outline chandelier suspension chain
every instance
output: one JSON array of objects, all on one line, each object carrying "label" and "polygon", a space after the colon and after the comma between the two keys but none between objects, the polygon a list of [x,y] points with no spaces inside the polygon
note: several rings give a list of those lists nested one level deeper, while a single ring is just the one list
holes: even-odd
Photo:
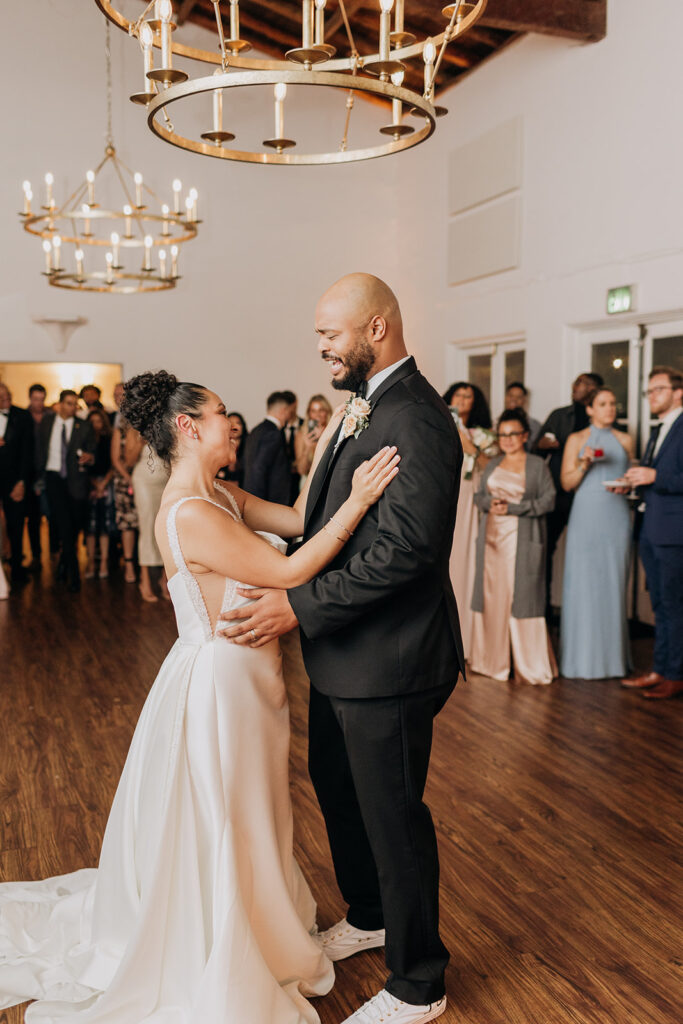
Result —
[{"label": "chandelier suspension chain", "polygon": [[436,79],[439,70],[449,41],[450,41],[451,33],[459,13],[462,0],[456,0],[449,24],[444,36],[440,51],[432,74],[431,85],[428,98],[434,95]]}]

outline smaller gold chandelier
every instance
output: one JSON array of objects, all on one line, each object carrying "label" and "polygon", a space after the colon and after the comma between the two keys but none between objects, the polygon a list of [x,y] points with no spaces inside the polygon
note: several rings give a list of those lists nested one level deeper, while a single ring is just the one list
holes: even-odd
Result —
[{"label": "smaller gold chandelier", "polygon": [[[171,204],[163,203],[147,184],[140,172],[132,172],[117,155],[111,132],[111,67],[109,47],[109,27],[107,23],[106,34],[108,120],[107,142],[104,156],[94,170],[89,170],[72,194],[60,205],[55,202],[53,173],[45,174],[43,202],[36,211],[33,207],[33,192],[29,181],[23,182],[23,209],[20,215],[27,232],[42,239],[44,274],[51,286],[84,291],[123,294],[161,291],[174,288],[179,278],[178,270],[180,247],[197,236],[197,190],[191,188],[182,205],[180,179],[173,180]],[[106,193],[110,196],[118,190],[121,202],[100,205],[99,199]]]}]

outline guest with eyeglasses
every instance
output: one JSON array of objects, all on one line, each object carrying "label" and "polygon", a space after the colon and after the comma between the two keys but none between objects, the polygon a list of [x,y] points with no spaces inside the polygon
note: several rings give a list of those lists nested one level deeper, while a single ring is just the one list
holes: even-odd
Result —
[{"label": "guest with eyeglasses", "polygon": [[627,470],[626,477],[630,485],[643,489],[644,511],[639,540],[639,552],[645,571],[655,619],[655,645],[652,671],[622,680],[622,686],[640,689],[645,698],[664,699],[674,697],[683,692],[683,414],[683,373],[672,367],[656,366],[650,374],[646,393],[652,414],[658,421],[652,428],[650,439],[641,465]]},{"label": "guest with eyeglasses", "polygon": [[617,405],[615,394],[610,388],[600,387],[586,408],[592,422],[589,427],[570,435],[565,447],[561,473],[561,484],[565,491],[574,494],[567,530],[561,618],[561,650],[560,663],[562,675],[568,678],[602,679],[622,676],[629,670],[630,658],[627,613],[627,580],[630,561],[630,514],[623,487],[607,485],[623,480],[634,450],[630,435],[616,429]]},{"label": "guest with eyeglasses", "polygon": [[497,439],[502,454],[488,462],[474,500],[481,513],[476,553],[476,571],[472,601],[473,627],[470,665],[473,672],[503,682],[509,680],[512,670],[516,683],[549,684],[558,673],[545,619],[545,568],[546,516],[554,508],[555,490],[550,471],[542,458],[528,453],[525,448],[529,435],[529,425],[525,413],[520,408],[503,411],[499,421]]}]

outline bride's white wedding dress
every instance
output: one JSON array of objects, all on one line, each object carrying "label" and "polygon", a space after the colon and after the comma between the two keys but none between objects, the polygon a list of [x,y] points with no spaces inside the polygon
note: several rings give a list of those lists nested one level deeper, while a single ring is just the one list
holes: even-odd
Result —
[{"label": "bride's white wedding dress", "polygon": [[[0,884],[0,1008],[33,998],[26,1021],[83,1024],[317,1024],[319,1017],[305,995],[324,995],[333,986],[334,971],[314,937],[316,906],[292,853],[292,815],[288,779],[289,717],[278,642],[254,650],[216,638],[200,587],[183,560],[176,528],[176,512],[184,499],[169,510],[167,529],[178,572],[169,581],[180,636],[163,665],[141,712],[107,825],[99,867],[37,882]],[[223,610],[244,602],[236,593],[237,581],[226,580]],[[240,514],[230,494],[220,487],[234,509],[234,518]],[[272,544],[283,544],[277,537],[264,535]]]}]

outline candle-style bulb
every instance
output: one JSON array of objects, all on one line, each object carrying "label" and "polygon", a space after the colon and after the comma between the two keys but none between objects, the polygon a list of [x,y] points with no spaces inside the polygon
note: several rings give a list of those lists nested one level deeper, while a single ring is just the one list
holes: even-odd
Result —
[{"label": "candle-style bulb", "polygon": [[139,34],[139,41],[142,49],[146,51],[151,49],[153,46],[154,37],[153,32],[148,23],[143,22]]},{"label": "candle-style bulb", "polygon": [[196,188],[190,188],[189,193],[189,197],[194,203],[198,198],[198,192]]},{"label": "candle-style bulb", "polygon": [[43,250],[46,254],[50,252],[51,252],[52,246],[51,242],[47,239],[43,241],[42,246]]},{"label": "candle-style bulb", "polygon": [[115,232],[111,232],[110,239],[112,246],[117,246],[120,241],[120,236]]},{"label": "candle-style bulb", "polygon": [[52,173],[48,171],[45,175],[45,183],[48,187],[52,185],[54,181],[54,177]]},{"label": "candle-style bulb", "polygon": [[277,101],[282,101],[285,99],[287,91],[287,87],[286,83],[279,82],[275,85],[274,90],[274,96]]},{"label": "candle-style bulb", "polygon": [[177,178],[173,180],[172,187],[174,192],[180,192],[182,188],[182,183],[180,179]]},{"label": "candle-style bulb", "polygon": [[82,261],[84,258],[84,253],[82,249],[77,249],[75,252],[75,257],[77,261]]},{"label": "candle-style bulb", "polygon": [[315,0],[315,5],[316,9],[320,10],[324,9],[326,4],[326,0]]},{"label": "candle-style bulb", "polygon": [[30,181],[26,180],[25,180],[22,185],[23,190],[25,194],[28,194],[31,190],[31,185]]},{"label": "candle-style bulb", "polygon": [[134,177],[134,181],[136,185],[138,185],[142,184],[143,178],[142,174],[139,172],[135,172]]},{"label": "candle-style bulb", "polygon": [[52,239],[52,243],[54,259],[53,268],[55,270],[61,269],[60,264],[60,254],[62,241],[60,235],[54,235]]},{"label": "candle-style bulb", "polygon": [[393,6],[394,0],[380,0],[380,7],[383,13],[387,13],[391,12]]},{"label": "candle-style bulb", "polygon": [[431,38],[425,42],[423,49],[423,59],[426,64],[433,64],[436,56],[436,48]]},{"label": "candle-style bulb", "polygon": [[394,86],[399,87],[403,84],[404,78],[404,71],[400,71],[394,72],[391,76],[391,81]]},{"label": "candle-style bulb", "polygon": [[144,238],[144,244],[146,248],[151,248],[153,244],[153,241],[152,236],[148,235],[147,234]]},{"label": "candle-style bulb", "polygon": [[95,174],[93,170],[88,170],[86,173],[86,178],[88,183],[90,184],[94,183],[95,178]]},{"label": "candle-style bulb", "polygon": [[173,12],[171,0],[161,0],[159,7],[159,14],[160,20],[166,23],[170,22],[172,18]]}]

